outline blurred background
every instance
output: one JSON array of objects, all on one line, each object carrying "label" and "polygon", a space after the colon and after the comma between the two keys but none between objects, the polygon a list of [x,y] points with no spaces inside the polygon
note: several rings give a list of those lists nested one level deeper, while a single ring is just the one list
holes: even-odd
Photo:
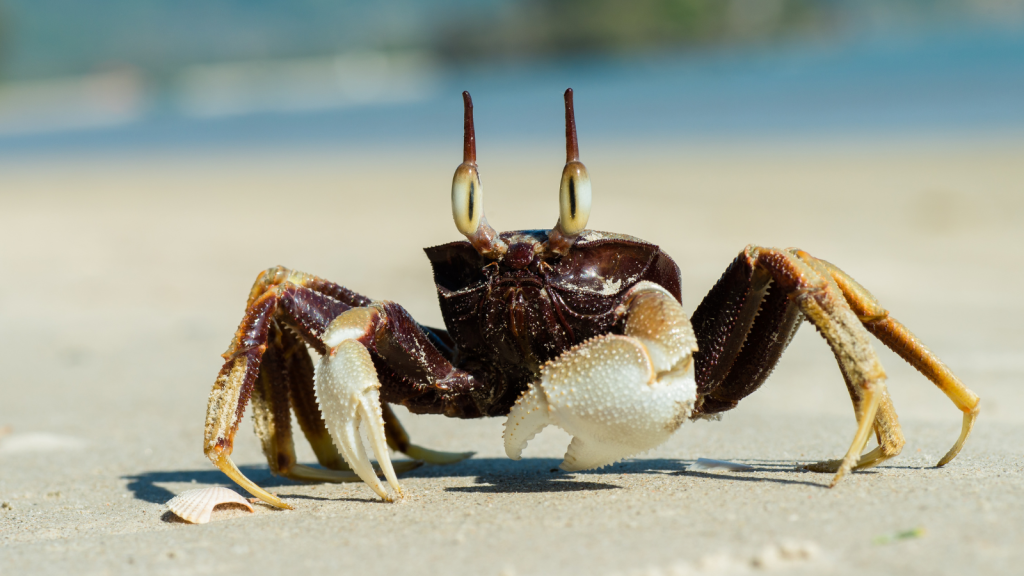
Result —
[{"label": "blurred background", "polygon": [[725,136],[1015,130],[1024,124],[1024,2],[1017,0],[727,0],[522,0],[244,1],[0,0],[0,152],[108,147],[269,145],[286,142],[385,143],[449,139],[461,129],[452,119],[460,90],[469,89],[478,97],[483,138],[528,140],[558,133],[558,93],[572,83],[589,115],[583,129],[588,137],[683,140]]}]

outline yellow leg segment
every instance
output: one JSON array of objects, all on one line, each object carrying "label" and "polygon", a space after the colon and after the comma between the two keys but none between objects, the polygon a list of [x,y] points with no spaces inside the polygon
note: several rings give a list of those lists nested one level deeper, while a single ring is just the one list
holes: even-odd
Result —
[{"label": "yellow leg segment", "polygon": [[819,260],[839,287],[850,306],[868,330],[882,342],[936,385],[963,413],[962,429],[958,440],[936,466],[940,468],[955,458],[962,448],[972,429],[979,413],[980,398],[964,385],[941,360],[908,329],[889,314],[871,293],[843,271],[829,263]]}]

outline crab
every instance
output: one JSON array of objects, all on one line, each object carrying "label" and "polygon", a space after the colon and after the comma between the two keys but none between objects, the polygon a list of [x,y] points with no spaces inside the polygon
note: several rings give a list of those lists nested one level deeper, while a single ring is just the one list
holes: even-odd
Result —
[{"label": "crab", "polygon": [[[717,417],[763,385],[804,319],[814,325],[833,350],[854,406],[858,429],[844,457],[805,466],[810,470],[833,473],[832,487],[852,470],[869,468],[897,455],[905,442],[885,384],[886,375],[869,340],[870,333],[933,382],[963,414],[960,437],[936,466],[948,464],[960,451],[979,413],[979,398],[859,283],[835,266],[802,250],[746,246],[688,318],[681,303],[679,266],[657,246],[634,237],[585,229],[591,208],[591,181],[579,157],[571,88],[565,92],[566,161],[559,188],[559,217],[553,229],[497,233],[487,222],[478,167],[471,97],[464,91],[464,151],[452,183],[451,201],[454,223],[467,240],[426,248],[446,329],[420,326],[399,303],[375,300],[319,277],[277,266],[264,271],[257,278],[210,395],[205,428],[205,455],[249,493],[280,509],[290,506],[246,478],[230,459],[235,435],[248,402],[252,401],[255,429],[273,474],[308,482],[364,482],[386,502],[404,495],[396,475],[424,463],[450,464],[472,455],[430,450],[412,443],[389,405],[402,405],[415,414],[441,414],[456,418],[506,416],[503,438],[506,455],[518,461],[526,444],[547,425],[556,425],[573,436],[560,468],[569,472],[598,468],[652,449],[666,440],[687,420]],[[321,467],[296,462],[291,428],[292,411]],[[361,424],[378,463],[374,468],[365,450]],[[389,448],[412,458],[392,463]],[[872,431],[879,445],[864,453]],[[320,355],[316,369],[309,349]]]}]

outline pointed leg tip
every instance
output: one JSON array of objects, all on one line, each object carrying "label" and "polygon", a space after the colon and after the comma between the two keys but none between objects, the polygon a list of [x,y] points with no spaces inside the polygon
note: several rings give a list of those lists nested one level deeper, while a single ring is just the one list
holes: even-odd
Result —
[{"label": "pointed leg tip", "polygon": [[954,459],[959,453],[964,445],[972,430],[979,412],[978,405],[972,411],[964,413],[962,428],[960,436],[954,445],[940,461],[936,464],[935,468],[943,467]]},{"label": "pointed leg tip", "polygon": [[839,470],[833,478],[828,487],[833,488],[844,478],[846,474],[846,470]]},{"label": "pointed leg tip", "polygon": [[941,458],[935,466],[936,468],[940,468],[944,466],[956,458],[960,451],[962,444],[958,442],[949,452]]},{"label": "pointed leg tip", "polygon": [[473,456],[476,452],[448,452],[438,451],[410,444],[404,453],[411,458],[435,465],[448,465],[457,463],[467,459]]},{"label": "pointed leg tip", "polygon": [[279,509],[288,510],[293,510],[293,507],[276,496],[268,493],[267,495],[259,494],[254,494],[258,499],[271,506]]},{"label": "pointed leg tip", "polygon": [[847,474],[849,470],[845,467],[842,467],[836,474],[833,478],[829,485],[829,488],[834,488]]}]

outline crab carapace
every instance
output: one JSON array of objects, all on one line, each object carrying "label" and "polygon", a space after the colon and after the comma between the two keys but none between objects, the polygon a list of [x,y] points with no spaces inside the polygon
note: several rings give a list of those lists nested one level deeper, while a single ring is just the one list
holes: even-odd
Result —
[{"label": "crab carapace", "polygon": [[[958,454],[977,417],[979,400],[948,368],[853,279],[833,265],[799,250],[746,246],[688,319],[681,304],[679,268],[658,246],[626,235],[585,230],[591,207],[591,183],[579,156],[571,89],[565,92],[566,159],[559,190],[559,218],[553,229],[496,233],[484,216],[483,189],[477,165],[472,101],[464,91],[464,157],[453,178],[451,202],[455,225],[468,240],[427,248],[446,329],[423,327],[395,302],[373,300],[327,280],[277,266],[259,274],[208,401],[204,451],[214,464],[252,494],[277,507],[290,507],[246,478],[230,460],[234,437],[247,404],[251,399],[256,432],[273,473],[304,481],[364,481],[386,501],[394,498],[377,477],[382,474],[398,497],[403,493],[395,475],[424,463],[455,463],[471,454],[438,452],[412,444],[388,404],[401,404],[414,413],[432,413],[461,418],[506,416],[504,439],[507,455],[518,460],[527,442],[550,423],[573,435],[561,468],[572,471],[603,466],[658,446],[685,421],[726,412],[764,383],[803,320],[812,322],[834,352],[854,405],[858,428],[845,457],[809,465],[808,469],[834,473],[833,486],[850,470],[874,466],[898,454],[905,442],[885,385],[886,376],[868,337],[872,334],[938,386],[964,415],[960,437],[938,464],[945,465]],[[296,463],[290,424],[293,411],[322,468]],[[371,465],[358,430],[363,422],[380,468]],[[389,448],[414,459],[391,464]],[[879,446],[862,454],[873,430]],[[309,347],[321,356],[315,371]]]}]

